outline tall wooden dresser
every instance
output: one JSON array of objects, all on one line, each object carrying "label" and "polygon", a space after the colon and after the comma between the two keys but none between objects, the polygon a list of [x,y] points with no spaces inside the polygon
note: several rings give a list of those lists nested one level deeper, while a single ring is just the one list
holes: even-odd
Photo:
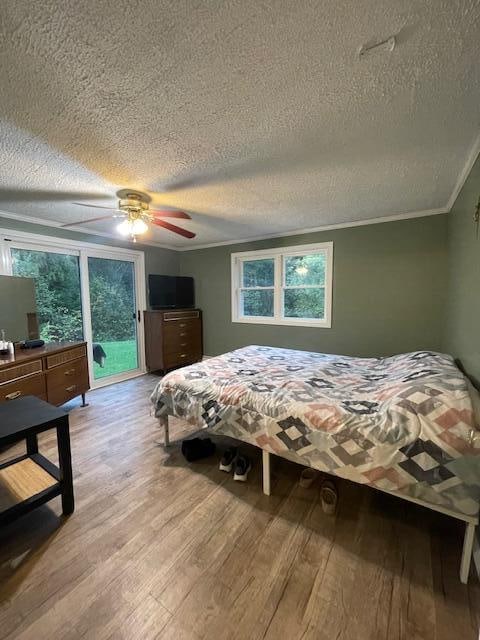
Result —
[{"label": "tall wooden dresser", "polygon": [[42,347],[25,350],[17,350],[13,356],[0,357],[0,402],[5,402],[22,396],[31,395],[36,396],[54,405],[60,405],[77,396],[81,395],[84,403],[85,395],[89,388],[89,378],[86,346],[85,342],[49,343]]},{"label": "tall wooden dresser", "polygon": [[187,310],[163,311],[144,311],[146,363],[148,371],[162,371],[187,364],[191,364],[201,360],[203,355],[202,334],[202,315],[200,309],[191,309]]}]

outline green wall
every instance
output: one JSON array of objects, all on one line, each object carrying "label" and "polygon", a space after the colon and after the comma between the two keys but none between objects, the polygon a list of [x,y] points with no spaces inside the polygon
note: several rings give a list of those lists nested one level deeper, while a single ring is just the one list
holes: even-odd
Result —
[{"label": "green wall", "polygon": [[448,217],[449,276],[448,285],[448,298],[444,342],[444,349],[457,358],[464,369],[472,378],[473,382],[480,388],[480,228],[478,238],[476,235],[473,217],[480,194],[480,156],[479,156]]},{"label": "green wall", "polygon": [[175,251],[147,245],[138,244],[134,245],[128,242],[117,241],[107,237],[84,233],[80,233],[66,229],[29,223],[7,218],[2,218],[0,213],[0,229],[10,229],[13,231],[21,231],[85,242],[132,249],[142,250],[145,255],[145,268],[146,278],[148,281],[148,274],[153,273],[169,275],[177,275],[179,271],[179,253]]},{"label": "green wall", "polygon": [[[446,214],[393,222],[383,223],[239,244],[181,252],[180,273],[195,276],[196,304],[204,311],[204,349],[206,354],[214,355],[249,344],[264,344],[323,352],[367,356],[384,355],[420,349],[440,350],[441,345],[446,294],[447,266],[447,218]],[[232,252],[319,242],[334,241],[334,276],[332,329],[231,323],[230,256]]]}]

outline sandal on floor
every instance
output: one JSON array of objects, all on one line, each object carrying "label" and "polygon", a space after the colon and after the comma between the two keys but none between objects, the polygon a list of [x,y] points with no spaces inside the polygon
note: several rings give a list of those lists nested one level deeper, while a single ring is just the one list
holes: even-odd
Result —
[{"label": "sandal on floor", "polygon": [[329,480],[326,480],[322,482],[320,494],[321,498],[321,503],[324,513],[331,515],[335,514],[337,506],[338,498],[338,493],[336,488],[333,482]]}]

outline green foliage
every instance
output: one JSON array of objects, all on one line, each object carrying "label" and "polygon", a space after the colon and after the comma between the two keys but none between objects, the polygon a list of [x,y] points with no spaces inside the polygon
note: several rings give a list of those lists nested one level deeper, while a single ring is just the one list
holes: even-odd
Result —
[{"label": "green foliage", "polygon": [[[37,311],[39,317],[40,337],[46,341],[69,340],[81,340],[83,335],[79,260],[76,256],[47,252],[17,249],[12,249],[13,267],[14,275],[35,278]],[[134,318],[135,311],[133,270],[130,263],[121,261],[96,258],[89,258],[89,275],[93,341],[124,341],[134,339],[136,326]]]},{"label": "green foliage", "polygon": [[324,254],[313,254],[302,256],[288,256],[285,260],[285,286],[291,286],[319,285],[324,283],[325,275],[325,258]]},{"label": "green foliage", "polygon": [[263,259],[261,260],[257,260],[245,261],[243,264],[243,286],[248,287],[269,287],[274,285],[274,259]]},{"label": "green foliage", "polygon": [[36,303],[40,327],[40,337],[45,341],[68,340],[80,340],[83,336],[80,284],[78,257],[69,255],[19,249],[12,249],[13,269],[13,274],[17,276],[31,277],[35,279]]},{"label": "green foliage", "polygon": [[274,313],[274,293],[273,289],[251,289],[253,290],[243,291],[242,294],[243,312],[245,316],[266,316],[273,317]]},{"label": "green foliage", "polygon": [[324,317],[324,288],[298,288],[296,289],[285,289],[284,294],[284,316],[294,318],[309,318],[316,319]]},{"label": "green foliage", "polygon": [[[284,316],[292,318],[309,318],[316,319],[324,317],[325,292],[324,288],[325,274],[325,256],[321,254],[312,254],[303,256],[287,256],[284,261],[285,275],[285,283],[283,309]],[[243,315],[248,316],[255,316],[274,317],[274,259],[268,259],[251,260],[243,262],[243,281],[242,286],[248,288],[242,292]],[[273,287],[270,289],[262,289],[254,287]]]},{"label": "green foliage", "polygon": [[131,340],[135,335],[136,324],[134,317],[135,313],[134,286],[134,275],[131,263],[115,260],[107,260],[100,258],[88,258],[89,270],[90,294],[93,339],[97,342]]}]

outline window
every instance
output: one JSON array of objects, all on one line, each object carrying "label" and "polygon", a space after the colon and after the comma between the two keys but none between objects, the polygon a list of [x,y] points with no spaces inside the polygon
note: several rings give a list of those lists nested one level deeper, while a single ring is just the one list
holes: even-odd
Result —
[{"label": "window", "polygon": [[324,327],[331,327],[332,270],[333,260],[333,243],[316,244],[232,254],[232,321],[239,322]]}]

